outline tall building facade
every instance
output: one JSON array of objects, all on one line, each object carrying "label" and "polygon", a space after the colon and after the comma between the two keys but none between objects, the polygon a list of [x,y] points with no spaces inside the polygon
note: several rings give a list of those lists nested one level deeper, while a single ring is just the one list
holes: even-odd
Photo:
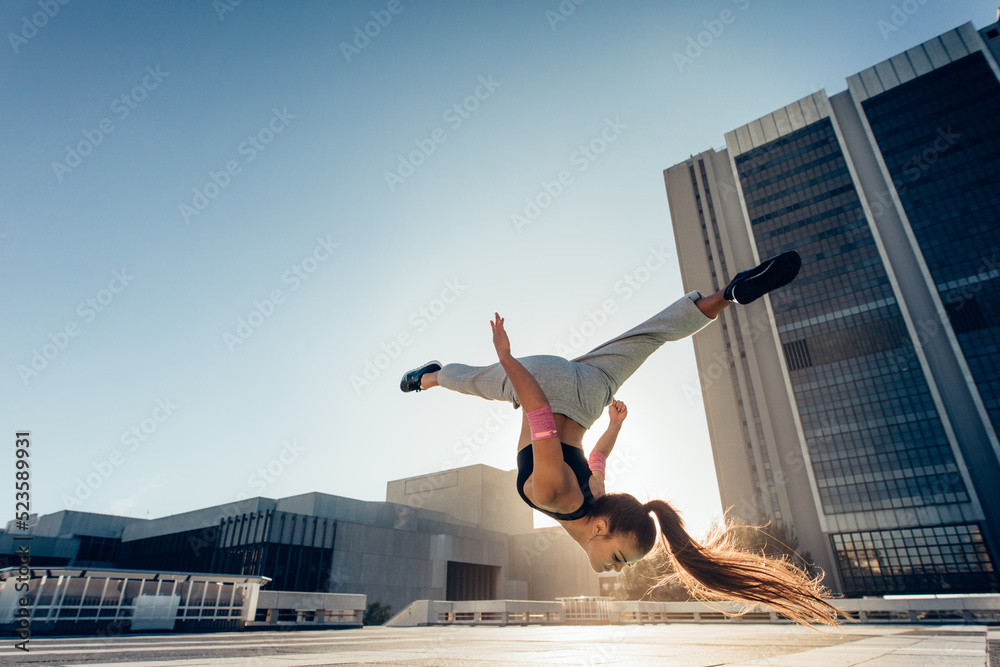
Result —
[{"label": "tall building facade", "polygon": [[726,134],[726,150],[708,150],[664,172],[685,289],[722,289],[737,272],[785,250],[797,249],[804,262],[793,284],[747,307],[727,309],[719,325],[693,338],[723,503],[744,521],[781,524],[793,530],[800,553],[827,572],[826,585],[847,595],[1000,590],[996,568],[1000,560],[1000,290],[1000,40],[997,23],[978,31],[969,23],[848,78],[848,90],[828,98],[822,90]]}]

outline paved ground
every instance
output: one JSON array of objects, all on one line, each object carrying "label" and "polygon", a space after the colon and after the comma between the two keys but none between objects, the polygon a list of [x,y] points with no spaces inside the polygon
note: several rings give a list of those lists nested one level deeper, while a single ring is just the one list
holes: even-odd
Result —
[{"label": "paved ground", "polygon": [[[32,639],[30,654],[15,650],[9,637],[0,646],[0,664],[69,665],[141,665],[145,667],[184,667],[200,665],[266,667],[299,667],[368,664],[411,666],[517,665],[522,666],[581,665],[621,665],[720,666],[767,665],[797,667],[863,665],[867,667],[982,667],[987,664],[987,628],[983,626],[849,625],[838,631],[817,632],[790,625],[714,624],[674,624],[642,626],[608,626],[369,628],[354,630],[272,633],[236,633]],[[989,629],[990,640],[997,640],[998,629]]]}]

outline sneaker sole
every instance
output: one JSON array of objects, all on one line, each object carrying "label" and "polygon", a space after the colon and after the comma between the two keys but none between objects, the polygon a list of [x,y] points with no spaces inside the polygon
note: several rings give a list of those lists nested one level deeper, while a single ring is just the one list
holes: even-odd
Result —
[{"label": "sneaker sole", "polygon": [[[771,259],[760,273],[746,278],[733,288],[733,298],[742,305],[746,305],[760,298],[773,290],[778,289],[790,283],[797,275],[801,267],[801,259],[796,251],[788,251]],[[746,301],[740,299],[739,294],[741,286],[745,290],[752,286],[747,283],[756,283],[775,266],[779,266],[778,272],[785,271],[788,275],[775,278],[776,282],[767,285],[763,290],[757,289],[752,291],[761,291],[758,295]]]}]

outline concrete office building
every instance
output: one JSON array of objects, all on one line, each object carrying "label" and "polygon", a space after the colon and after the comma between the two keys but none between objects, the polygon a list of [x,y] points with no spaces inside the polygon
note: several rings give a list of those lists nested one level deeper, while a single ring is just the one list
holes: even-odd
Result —
[{"label": "concrete office building", "polygon": [[518,496],[515,487],[516,471],[502,471],[483,465],[476,465],[388,483],[387,502],[368,502],[316,492],[281,499],[255,498],[152,520],[67,511],[34,518],[27,531],[0,532],[0,568],[19,565],[16,537],[31,536],[31,567],[109,569],[179,573],[209,573],[269,578],[261,592],[281,591],[363,594],[369,602],[382,601],[398,612],[415,599],[456,601],[502,599],[543,600],[600,593],[600,580],[575,542],[560,529],[534,531],[532,511]]},{"label": "concrete office building", "polygon": [[739,271],[783,251],[796,248],[804,259],[800,275],[791,285],[747,307],[730,308],[694,341],[723,504],[745,521],[781,523],[794,529],[799,550],[827,572],[826,585],[848,595],[997,591],[1000,538],[1000,441],[1000,159],[1000,40],[997,23],[978,31],[969,23],[848,78],[847,90],[830,97],[822,90],[726,134],[726,149],[706,151],[666,170],[665,180],[685,289],[720,289]]}]

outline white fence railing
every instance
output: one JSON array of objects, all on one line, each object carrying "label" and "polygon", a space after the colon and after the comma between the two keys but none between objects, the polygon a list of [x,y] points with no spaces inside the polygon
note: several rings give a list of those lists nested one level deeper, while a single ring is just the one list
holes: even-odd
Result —
[{"label": "white fence railing", "polygon": [[567,597],[557,598],[557,602],[563,603],[565,611],[565,623],[610,623],[613,601],[610,597],[587,596],[579,597]]},{"label": "white fence railing", "polygon": [[[413,603],[390,620],[386,625],[403,626],[432,625],[492,625],[574,623],[636,624],[657,623],[753,623],[790,622],[774,612],[764,609],[756,609],[737,617],[731,617],[726,613],[734,613],[741,607],[731,603],[619,601],[602,597],[583,597],[579,598],[561,598],[553,602],[501,600],[454,602],[421,600]],[[934,598],[883,599],[875,598],[833,600],[833,604],[857,621],[863,623],[951,623],[1000,624],[1000,595]]]},{"label": "white fence railing", "polygon": [[402,611],[387,622],[387,626],[404,627],[434,625],[514,625],[559,624],[564,623],[564,608],[561,602],[506,600],[465,601],[442,601],[420,600],[412,603]]},{"label": "white fence railing", "polygon": [[342,594],[275,591],[259,591],[254,617],[244,625],[248,628],[259,629],[271,626],[315,626],[361,627],[366,606],[366,596],[359,594]]}]

